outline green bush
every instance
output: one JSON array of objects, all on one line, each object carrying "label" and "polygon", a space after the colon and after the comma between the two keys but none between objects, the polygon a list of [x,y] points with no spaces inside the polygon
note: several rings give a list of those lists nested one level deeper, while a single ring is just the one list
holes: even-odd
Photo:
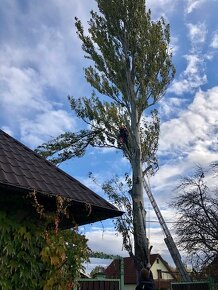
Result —
[{"label": "green bush", "polygon": [[[84,236],[80,235],[76,229],[68,230],[61,230],[56,222],[58,219],[58,214],[53,214],[54,223],[53,229],[47,230],[47,222],[36,223],[33,218],[20,218],[20,210],[13,213],[4,209],[0,213],[0,289],[7,290],[29,290],[34,289],[55,290],[72,289],[75,284],[84,261],[88,259],[88,249],[86,244],[87,240]],[[49,224],[51,224],[51,214],[49,217]],[[46,215],[44,213],[44,221]]]}]

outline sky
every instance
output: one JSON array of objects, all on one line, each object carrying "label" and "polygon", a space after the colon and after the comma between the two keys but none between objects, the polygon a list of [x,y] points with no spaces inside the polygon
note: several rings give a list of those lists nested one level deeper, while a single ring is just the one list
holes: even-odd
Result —
[{"label": "sky", "polygon": [[[32,149],[66,131],[78,131],[82,125],[80,121],[76,119],[71,110],[67,99],[68,95],[76,97],[89,96],[93,90],[85,81],[83,68],[87,66],[74,24],[75,15],[81,19],[86,30],[90,16],[89,11],[96,8],[95,0],[39,0],[35,1],[23,0],[1,0],[0,15],[0,128]],[[171,31],[171,45],[173,52],[173,61],[176,68],[176,76],[159,105],[159,109],[161,121],[161,129],[158,154],[159,164],[159,170],[155,176],[150,179],[152,191],[166,221],[175,222],[175,214],[169,206],[172,197],[176,195],[175,188],[182,176],[191,172],[196,164],[205,165],[218,159],[218,147],[217,143],[218,123],[218,24],[217,20],[218,0],[162,0],[156,1],[148,0],[146,6],[152,10],[152,16],[154,20],[162,16],[170,23]],[[84,158],[69,160],[59,166],[61,168],[103,196],[101,191],[88,177],[88,172],[93,172],[99,182],[111,177],[113,173],[121,174],[129,168],[127,162],[118,150],[94,149],[90,148]],[[128,256],[122,248],[121,238],[116,236],[111,220],[83,227],[79,230],[89,238],[89,246],[94,250],[117,255]],[[149,202],[145,196],[145,207],[147,211],[148,230],[147,234],[153,247],[152,253],[160,253],[170,264],[172,262],[163,240],[164,236],[158,223],[152,222],[157,220]],[[108,262],[92,260],[91,267]],[[169,223],[170,231],[174,232],[173,224]]]}]

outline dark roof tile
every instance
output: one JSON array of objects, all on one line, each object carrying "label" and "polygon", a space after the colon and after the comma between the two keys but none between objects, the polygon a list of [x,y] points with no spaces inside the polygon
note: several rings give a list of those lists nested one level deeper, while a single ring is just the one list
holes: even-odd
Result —
[{"label": "dark roof tile", "polygon": [[46,160],[24,145],[1,130],[0,131],[0,185],[8,185],[22,189],[31,190],[35,190],[40,193],[44,194],[59,195],[66,197],[73,201],[83,203],[88,203],[92,206],[98,207],[110,212],[108,216],[105,212],[105,218],[118,216],[122,214],[118,209],[78,181]]}]

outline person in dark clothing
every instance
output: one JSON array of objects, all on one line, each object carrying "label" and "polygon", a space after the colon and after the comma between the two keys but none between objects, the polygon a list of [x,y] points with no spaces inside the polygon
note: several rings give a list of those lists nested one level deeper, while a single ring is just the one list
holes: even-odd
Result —
[{"label": "person in dark clothing", "polygon": [[123,125],[121,125],[119,129],[118,142],[118,143],[120,146],[124,146],[124,145],[128,146],[128,134],[129,136],[127,128]]},{"label": "person in dark clothing", "polygon": [[151,279],[151,273],[153,273],[149,270],[151,269],[143,268],[140,273],[140,281],[138,285],[136,286],[135,290],[154,290],[154,282],[152,278],[153,278],[153,274]]},{"label": "person in dark clothing", "polygon": [[154,281],[152,280],[155,280],[153,278],[153,274],[151,270],[151,265],[149,262],[146,266],[146,268],[149,272],[149,276],[150,280]]}]

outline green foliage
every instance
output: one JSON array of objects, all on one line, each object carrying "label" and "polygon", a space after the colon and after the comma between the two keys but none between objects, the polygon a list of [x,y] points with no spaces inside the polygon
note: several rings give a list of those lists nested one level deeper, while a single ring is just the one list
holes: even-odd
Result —
[{"label": "green foliage", "polygon": [[[26,217],[22,214],[22,219],[20,219],[20,214],[14,207],[13,211],[4,210],[0,210],[0,274],[0,287],[5,290],[34,289],[54,290],[71,289],[75,284],[84,261],[88,259],[88,249],[86,243],[86,238],[78,233],[77,229],[67,230],[61,230],[57,222],[53,221],[53,229],[48,230],[46,220],[40,223],[40,227],[38,221],[34,219],[34,215]],[[48,220],[51,227],[51,215]],[[57,214],[54,213],[54,219],[57,219]],[[45,219],[46,212],[43,214]]]},{"label": "green foliage", "polygon": [[[160,100],[175,73],[171,60],[172,56],[169,46],[170,37],[169,26],[163,18],[155,22],[151,20],[151,12],[145,10],[145,0],[115,0],[111,1],[103,0],[97,0],[100,15],[91,10],[91,18],[89,22],[89,35],[85,35],[81,21],[76,18],[76,26],[78,35],[82,42],[82,47],[87,57],[95,64],[85,69],[85,77],[94,89],[105,97],[101,100],[94,91],[91,97],[76,98],[69,97],[72,109],[78,117],[88,124],[90,129],[82,130],[76,133],[67,132],[50,141],[38,147],[36,151],[46,157],[50,156],[52,162],[58,163],[76,156],[83,156],[88,146],[101,147],[114,147],[122,150],[124,154],[130,161],[133,157],[135,148],[137,144],[136,136],[140,131],[140,147],[142,147],[142,161],[149,165],[157,162],[156,153],[158,145],[159,127],[159,118],[156,110],[152,111],[146,110]],[[121,146],[117,141],[121,124],[127,128],[129,135],[128,145]],[[149,118],[144,116],[145,109]],[[105,96],[110,97],[106,102]]]},{"label": "green foliage", "polygon": [[99,273],[103,273],[105,270],[106,269],[102,266],[97,266],[91,271],[90,275],[93,279],[95,275],[95,274]]},{"label": "green foliage", "polygon": [[[94,61],[95,67],[90,66],[85,71],[87,81],[98,91],[102,94],[107,95],[118,103],[124,106],[128,105],[131,97],[134,97],[140,106],[142,111],[158,100],[173,76],[175,72],[171,62],[171,55],[169,51],[169,25],[166,25],[163,18],[156,22],[151,21],[151,11],[145,12],[145,0],[123,0],[125,1],[114,0],[109,2],[105,0],[97,0],[98,7],[101,14],[91,11],[91,18],[89,22],[89,36],[84,35],[83,27],[80,21],[76,17],[76,24],[78,35],[83,43],[82,47],[86,54],[86,57]],[[132,93],[128,87],[128,84],[135,86]],[[134,92],[134,96],[130,95]]]},{"label": "green foliage", "polygon": [[0,280],[0,285],[3,289],[7,290],[16,289],[37,289],[37,287],[42,286],[43,282],[41,278],[41,273],[44,268],[43,264],[40,258],[40,252],[43,246],[43,238],[34,227],[33,225],[29,225],[17,223],[16,217],[8,217],[4,211],[0,211],[0,233],[1,231],[0,240],[0,273],[1,271]]},{"label": "green foliage", "polygon": [[102,252],[90,252],[90,257],[94,258],[105,259],[117,259],[122,258],[118,255],[115,255],[109,254]]}]

